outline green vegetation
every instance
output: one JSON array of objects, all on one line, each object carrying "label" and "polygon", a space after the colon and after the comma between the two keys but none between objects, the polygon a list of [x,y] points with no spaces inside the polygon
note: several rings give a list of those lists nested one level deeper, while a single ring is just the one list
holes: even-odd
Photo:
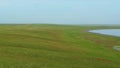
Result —
[{"label": "green vegetation", "polygon": [[120,38],[111,36],[96,34],[87,32],[88,30],[95,29],[103,29],[116,28],[120,28],[120,26],[76,26],[68,25],[70,26],[64,25],[0,25],[0,68],[120,68],[120,51],[117,51],[113,49],[113,46],[118,45],[116,46],[120,45]]}]

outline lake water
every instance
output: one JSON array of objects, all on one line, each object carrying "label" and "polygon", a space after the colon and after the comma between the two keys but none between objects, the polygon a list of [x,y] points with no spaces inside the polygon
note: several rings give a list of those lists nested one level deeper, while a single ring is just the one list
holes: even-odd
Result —
[{"label": "lake water", "polygon": [[90,30],[89,32],[101,34],[114,36],[120,37],[120,29],[102,29],[100,30]]}]

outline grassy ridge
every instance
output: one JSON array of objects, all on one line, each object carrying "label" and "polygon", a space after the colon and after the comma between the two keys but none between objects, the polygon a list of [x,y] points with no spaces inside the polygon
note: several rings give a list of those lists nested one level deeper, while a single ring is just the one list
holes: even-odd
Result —
[{"label": "grassy ridge", "polygon": [[120,45],[120,38],[111,36],[100,35],[98,34],[88,33],[87,30],[95,29],[99,29],[103,28],[107,29],[112,28],[120,28],[119,26],[78,26],[56,25],[0,25],[0,68],[120,68],[120,60],[119,62],[120,56],[120,52],[117,51],[112,48],[112,47],[116,45]]}]

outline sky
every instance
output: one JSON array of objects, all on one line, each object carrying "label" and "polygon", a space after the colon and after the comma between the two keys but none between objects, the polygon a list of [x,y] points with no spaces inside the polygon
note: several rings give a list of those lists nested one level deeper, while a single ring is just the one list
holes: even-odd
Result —
[{"label": "sky", "polygon": [[52,24],[120,24],[120,0],[0,0],[0,23],[17,23],[15,24],[24,23],[33,23]]}]

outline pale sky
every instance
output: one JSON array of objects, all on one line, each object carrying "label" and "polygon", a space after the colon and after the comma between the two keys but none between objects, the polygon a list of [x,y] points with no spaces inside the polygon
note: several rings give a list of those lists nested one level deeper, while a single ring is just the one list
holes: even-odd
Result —
[{"label": "pale sky", "polygon": [[120,24],[120,0],[0,0],[0,23],[33,23],[39,23],[46,24],[44,23],[55,24],[53,23],[58,24]]}]

